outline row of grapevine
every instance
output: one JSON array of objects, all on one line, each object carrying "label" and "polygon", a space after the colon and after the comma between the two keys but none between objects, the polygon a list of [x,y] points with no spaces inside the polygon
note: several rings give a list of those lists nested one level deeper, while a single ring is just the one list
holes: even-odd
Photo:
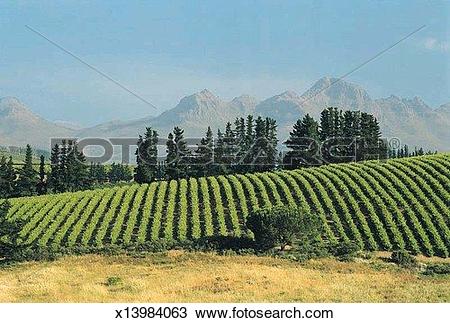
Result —
[{"label": "row of grapevine", "polygon": [[[326,235],[331,241],[335,242],[339,239],[345,241],[349,241],[349,240],[341,223],[336,211],[333,206],[331,201],[321,183],[314,177],[310,177],[307,173],[305,178],[302,174],[298,172],[293,171],[286,173],[298,181],[300,186],[305,188],[306,192],[305,195],[308,194],[314,206],[315,210],[319,215],[321,217]],[[336,232],[333,232],[329,224],[331,222]],[[317,191],[318,195],[313,188],[314,186]],[[311,184],[308,180],[308,176],[311,181]],[[322,203],[319,200],[319,195]]]},{"label": "row of grapevine", "polygon": [[119,236],[122,231],[125,218],[129,213],[130,206],[133,199],[139,186],[140,185],[132,185],[127,189],[121,202],[119,211],[114,221],[110,236],[110,240],[112,244],[115,244]]},{"label": "row of grapevine", "polygon": [[253,185],[247,176],[241,174],[237,174],[236,176],[241,182],[244,188],[247,193],[247,198],[251,207],[252,210],[255,211],[259,209],[259,204],[257,196]]},{"label": "row of grapevine", "polygon": [[174,215],[176,204],[176,199],[178,187],[178,181],[174,180],[171,180],[169,184],[169,190],[166,209],[165,212],[165,221],[164,234],[164,238],[168,240],[173,240],[174,226]]},{"label": "row of grapevine", "polygon": [[270,195],[274,198],[270,199],[269,197],[269,200],[274,201],[273,205],[283,205],[283,202],[279,193],[277,187],[268,174],[269,173],[261,173],[256,176],[261,180],[261,181],[266,189],[267,192],[270,192]]},{"label": "row of grapevine", "polygon": [[60,207],[58,206],[63,204],[69,197],[66,193],[63,197],[62,195],[59,199],[52,199],[36,212],[28,216],[29,220],[24,226],[20,233],[21,238],[25,238],[29,232],[37,227],[48,212],[49,212],[54,208]]},{"label": "row of grapevine", "polygon": [[[342,174],[337,175],[333,172],[329,171],[326,167],[322,167],[316,170],[327,177],[335,186],[339,191],[342,198],[337,202],[343,205],[348,205],[348,209],[351,210],[351,214],[355,215],[354,221],[357,225],[357,229],[361,232],[361,237],[364,237],[364,242],[367,249],[372,250],[378,250],[378,243],[376,242],[365,216],[362,212],[359,204],[356,200],[355,197],[357,197],[364,201],[364,196],[359,189],[359,187],[352,187],[352,182],[352,181],[347,178],[345,184],[341,179]],[[391,246],[389,240],[385,231],[377,216],[373,210],[369,208],[373,212],[368,212],[370,218],[374,227],[374,231],[380,232],[378,241],[384,249],[390,249]],[[354,192],[350,192],[350,188],[353,188]],[[356,193],[356,196],[355,196],[351,193]]]},{"label": "row of grapevine", "polygon": [[246,177],[248,177],[252,183],[257,189],[261,200],[262,200],[262,207],[267,208],[269,208],[273,206],[273,205],[268,195],[266,188],[264,184],[257,175],[253,174],[247,174]]},{"label": "row of grapevine", "polygon": [[187,200],[188,192],[188,183],[186,179],[182,179],[181,181],[180,179],[179,201],[178,234],[178,240],[183,241],[187,239],[188,223],[188,204]]},{"label": "row of grapevine", "polygon": [[[386,199],[392,199],[392,209],[402,214],[398,216],[398,221],[408,223],[405,225],[413,230],[417,241],[421,243],[421,249],[424,254],[431,255],[433,254],[433,249],[428,237],[422,227],[416,215],[408,203],[397,190],[393,190],[391,182],[378,172],[372,168],[357,167],[356,165],[351,165],[350,167],[359,172],[360,175],[365,175],[366,178],[372,179],[372,184],[378,183],[380,190],[383,190],[388,193],[384,195]],[[402,221],[403,216],[406,215],[406,219]]]},{"label": "row of grapevine", "polygon": [[[126,245],[130,243],[132,239],[132,235],[135,227],[138,220],[139,213],[141,210],[142,203],[145,195],[148,189],[148,184],[142,184],[137,190],[133,201],[131,205],[131,209],[128,214],[128,220],[126,224],[125,230],[123,234],[123,241]],[[119,225],[117,231],[120,231],[115,235],[115,239],[117,238],[121,231]],[[123,204],[126,204],[126,200],[124,198]],[[113,244],[116,240],[115,240],[111,239]],[[116,224],[121,222],[119,221],[117,221]],[[123,220],[121,221],[123,224]],[[128,190],[131,191],[133,190]]]},{"label": "row of grapevine", "polygon": [[[325,191],[324,192],[329,200],[330,199],[335,207],[332,208],[336,211],[332,213],[336,213],[339,223],[345,224],[347,236],[351,237],[351,240],[355,241],[360,247],[364,247],[364,243],[360,233],[356,225],[353,221],[353,219],[347,206],[343,200],[339,192],[333,184],[334,183],[330,182],[326,176],[320,173],[314,171],[306,170],[302,172],[305,176],[309,176],[310,179],[320,181]],[[339,219],[339,213],[343,217]]]},{"label": "row of grapevine", "polygon": [[35,197],[31,197],[29,198],[23,202],[22,200],[18,200],[13,203],[12,203],[11,207],[8,211],[7,217],[10,219],[14,220],[16,219],[23,218],[23,215],[28,214],[33,214],[36,212],[28,212],[30,209],[36,206],[36,204],[40,202],[44,204],[43,199],[39,199]]},{"label": "row of grapevine", "polygon": [[151,229],[151,240],[155,240],[159,239],[162,218],[162,214],[164,206],[165,197],[168,185],[167,182],[162,182],[159,186],[156,200],[155,209],[152,222]]},{"label": "row of grapevine", "polygon": [[294,206],[296,205],[296,203],[293,196],[290,191],[289,188],[286,183],[282,180],[280,176],[279,176],[275,173],[267,173],[268,177],[273,181],[275,189],[277,189],[277,187],[279,187],[283,195],[283,199],[285,200],[287,205]]},{"label": "row of grapevine", "polygon": [[233,230],[233,232],[236,236],[240,236],[241,234],[239,217],[235,203],[235,200],[233,196],[232,188],[230,184],[225,176],[220,176],[219,175],[218,180],[222,186],[224,191],[225,199],[227,202],[228,208],[228,212],[230,216],[230,219]]},{"label": "row of grapevine", "polygon": [[197,180],[194,178],[190,178],[189,181],[190,206],[191,214],[191,221],[192,223],[191,228],[192,232],[191,235],[194,240],[201,238],[202,230],[201,232],[200,212],[199,207],[198,184]]},{"label": "row of grapevine", "polygon": [[67,196],[62,199],[54,206],[46,212],[44,217],[40,220],[38,225],[33,228],[33,229],[27,237],[24,243],[28,244],[33,242],[43,233],[47,226],[57,215],[62,209],[62,212],[66,212],[76,203],[71,196]]},{"label": "row of grapevine", "polygon": [[95,244],[98,246],[102,246],[104,243],[104,239],[111,224],[116,214],[116,210],[120,207],[123,197],[126,191],[126,187],[120,187],[115,193],[110,203],[106,213],[104,213],[105,210],[96,209],[86,231],[84,232],[82,240],[82,245],[87,245],[91,238],[98,222],[102,219],[100,226],[95,236]]},{"label": "row of grapevine", "polygon": [[219,234],[224,236],[227,235],[227,230],[225,218],[225,213],[224,208],[222,202],[222,198],[219,184],[216,178],[214,177],[208,177],[209,182],[213,195],[215,206],[216,214],[216,218],[218,225],[218,230]]},{"label": "row of grapevine", "polygon": [[[35,214],[49,203],[50,203],[50,199],[46,198],[30,198],[30,200],[25,203],[20,207],[8,213],[8,217],[12,220],[21,219],[27,220],[30,216],[35,215]],[[15,204],[18,205],[22,205],[19,203]]]},{"label": "row of grapevine", "polygon": [[342,215],[341,221],[345,223],[346,227],[348,228],[348,232],[354,242],[355,241],[362,249],[364,246],[364,242],[362,237],[351,215],[347,205],[344,201],[341,195],[332,182],[325,176],[321,173],[314,169],[309,169],[304,171],[304,173],[308,173],[322,182],[322,183],[327,190],[328,194],[332,199],[336,207],[338,207],[339,211],[338,213]]},{"label": "row of grapevine", "polygon": [[49,216],[49,220],[52,223],[43,231],[43,235],[41,237],[38,241],[38,245],[45,246],[50,239],[63,221],[67,221],[67,219],[76,206],[79,205],[84,197],[84,194],[77,193],[72,196],[68,202],[61,211],[50,218]]},{"label": "row of grapevine", "polygon": [[154,203],[154,199],[159,182],[152,182],[149,186],[142,210],[141,223],[140,221],[138,232],[137,241],[141,243],[145,242],[147,238],[148,234],[148,227],[152,214],[152,210]]},{"label": "row of grapevine", "polygon": [[447,169],[440,164],[434,160],[430,159],[428,160],[416,160],[415,163],[421,166],[426,172],[430,176],[438,180],[444,190],[439,192],[441,195],[443,191],[444,200],[448,201],[446,205],[450,207],[450,184],[448,180],[450,177],[450,170],[448,176],[443,175]]},{"label": "row of grapevine", "polygon": [[109,201],[115,191],[116,190],[101,190],[95,194],[93,199],[91,199],[76,223],[74,225],[67,239],[67,246],[74,246],[78,238],[81,234],[81,231],[85,228],[85,224],[94,212],[103,211],[102,205],[106,205]]},{"label": "row of grapevine", "polygon": [[337,165],[335,169],[342,173],[344,178],[350,177],[353,181],[352,186],[357,184],[358,182],[367,197],[360,197],[369,208],[370,203],[370,199],[372,199],[374,205],[379,211],[381,219],[384,219],[385,225],[391,234],[392,244],[394,248],[403,248],[407,247],[416,253],[421,252],[414,237],[406,222],[402,213],[396,206],[395,202],[379,184],[377,181],[364,172],[360,172],[360,168],[353,169],[351,166]]},{"label": "row of grapevine", "polygon": [[61,220],[65,221],[63,225],[59,229],[56,233],[54,238],[52,242],[55,245],[60,245],[68,230],[79,217],[82,212],[86,206],[96,193],[100,193],[97,191],[92,191],[85,195],[84,195],[79,203],[77,203],[74,209],[66,218]]},{"label": "row of grapevine", "polygon": [[211,207],[209,190],[208,185],[206,178],[200,178],[199,180],[201,192],[202,200],[202,209],[204,224],[204,228],[205,236],[211,236],[214,234],[213,219]]},{"label": "row of grapevine", "polygon": [[241,213],[243,218],[243,222],[248,217],[249,213],[247,205],[247,200],[246,198],[244,189],[242,185],[236,176],[232,175],[229,175],[228,178],[230,182],[236,193],[240,210]]},{"label": "row of grapevine", "polygon": [[[348,185],[351,190],[361,202],[359,203],[364,206],[365,211],[368,215],[372,230],[376,233],[378,241],[384,250],[390,250],[393,246],[397,249],[405,247],[405,243],[396,223],[393,218],[391,213],[387,209],[385,205],[381,200],[379,196],[373,194],[373,190],[364,179],[360,178],[355,182],[352,177],[343,172],[339,167],[331,168],[330,169],[343,179]],[[375,211],[378,207],[379,212]]]},{"label": "row of grapevine", "polygon": [[[427,182],[426,188],[426,192],[434,202],[436,202],[443,212],[444,214],[449,215],[450,209],[447,207],[450,206],[450,192],[443,187],[442,183],[445,183],[445,181],[442,177],[446,178],[438,172],[433,168],[426,164],[419,161],[412,162],[408,160],[399,162],[406,167],[408,175],[411,175],[411,171],[415,173],[413,177],[418,177],[417,182],[418,180],[419,185],[424,182]],[[430,196],[430,191],[433,193]],[[396,166],[399,164],[393,164]],[[439,194],[435,194],[436,191]]]},{"label": "row of grapevine", "polygon": [[[311,208],[297,182],[286,172],[274,172],[274,175],[278,177],[280,180],[284,181],[285,185],[282,191],[288,190],[289,192],[293,191],[295,194],[291,196],[295,205],[299,206],[307,212],[311,212]],[[320,207],[315,211],[319,212]],[[313,195],[316,196],[314,192],[313,191]],[[289,200],[291,198],[285,197]],[[311,195],[311,201],[313,199]],[[311,203],[314,204],[314,202]]]},{"label": "row of grapevine", "polygon": [[[407,168],[397,163],[396,166],[390,165],[386,165],[390,170],[405,182],[412,191],[416,201],[420,201],[420,205],[424,205],[430,214],[432,215],[431,220],[437,228],[437,232],[441,234],[442,240],[446,242],[446,246],[450,248],[450,231],[442,215],[443,213],[450,217],[450,211],[440,199],[438,194],[434,194],[433,190],[428,185],[423,179]],[[447,249],[442,249],[443,254],[448,254]],[[428,197],[424,192],[424,191],[428,193]],[[429,200],[433,198],[433,203]],[[419,189],[418,183],[420,187]]]},{"label": "row of grapevine", "polygon": [[[414,196],[404,184],[403,182],[386,169],[380,165],[374,164],[364,164],[363,167],[369,171],[379,173],[378,180],[386,180],[389,186],[393,185],[396,189],[393,191],[403,197],[400,200],[402,206],[406,209],[412,210],[408,213],[416,231],[420,236],[426,249],[426,254],[433,255],[435,251],[439,253],[440,251],[433,248],[429,239],[428,234],[434,238],[440,239],[440,244],[443,244],[436,230],[424,208],[418,203]],[[413,207],[414,211],[410,208]],[[423,222],[424,228],[422,225]]]}]

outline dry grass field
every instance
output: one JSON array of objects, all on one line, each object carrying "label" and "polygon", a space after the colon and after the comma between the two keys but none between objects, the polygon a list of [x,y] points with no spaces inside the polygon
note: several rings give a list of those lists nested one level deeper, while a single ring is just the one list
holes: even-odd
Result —
[{"label": "dry grass field", "polygon": [[[250,256],[221,256],[205,253],[185,253],[177,250],[166,254],[153,254],[140,259],[126,256],[103,256],[95,255],[66,257],[53,262],[30,262],[0,269],[0,302],[450,302],[450,276],[427,277],[392,264],[385,263],[378,259],[369,261],[341,262],[331,259],[312,260],[302,264],[287,260]],[[420,261],[431,261],[423,257]]]}]

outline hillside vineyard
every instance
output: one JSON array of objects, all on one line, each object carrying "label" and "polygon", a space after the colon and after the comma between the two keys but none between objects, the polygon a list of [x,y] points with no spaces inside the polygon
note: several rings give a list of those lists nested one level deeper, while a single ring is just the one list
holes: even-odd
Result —
[{"label": "hillside vineyard", "polygon": [[324,239],[331,241],[354,241],[367,250],[390,250],[404,248],[416,253],[448,257],[450,249],[450,153],[430,156],[398,159],[381,162],[372,161],[359,163],[339,164],[288,171],[280,171],[242,175],[238,174],[214,177],[153,182],[149,184],[121,186],[112,188],[34,197],[12,199],[8,216],[13,219],[23,218],[27,221],[20,233],[25,243],[36,243],[40,245],[85,246],[101,247],[110,244],[125,245],[165,239],[175,241],[195,240],[205,236],[220,235],[240,236],[246,233],[245,220],[252,210],[280,204],[299,205],[321,218],[324,228]]}]

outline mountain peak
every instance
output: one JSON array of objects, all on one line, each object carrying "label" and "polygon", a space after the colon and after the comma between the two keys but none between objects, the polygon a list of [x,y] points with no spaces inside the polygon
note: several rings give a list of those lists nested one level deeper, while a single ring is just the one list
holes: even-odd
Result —
[{"label": "mountain peak", "polygon": [[207,89],[203,89],[203,90],[195,94],[194,95],[203,99],[212,100],[217,100],[218,98],[217,96]]},{"label": "mountain peak", "polygon": [[2,97],[4,98],[0,98],[0,111],[3,115],[12,114],[25,114],[34,115],[20,100],[15,97]]},{"label": "mountain peak", "polygon": [[321,89],[323,88],[339,82],[344,81],[342,80],[337,78],[327,76],[320,78],[313,86],[313,88],[317,88]]},{"label": "mountain peak", "polygon": [[19,99],[15,97],[9,96],[1,98],[0,99],[0,104],[2,105],[6,104],[23,105]]},{"label": "mountain peak", "polygon": [[302,95],[306,110],[314,115],[318,112],[313,110],[315,106],[320,106],[324,107],[329,106],[334,106],[347,109],[361,110],[364,107],[370,106],[372,104],[372,100],[369,95],[364,89],[357,85],[337,78],[329,77],[323,77],[313,84],[314,85]]}]

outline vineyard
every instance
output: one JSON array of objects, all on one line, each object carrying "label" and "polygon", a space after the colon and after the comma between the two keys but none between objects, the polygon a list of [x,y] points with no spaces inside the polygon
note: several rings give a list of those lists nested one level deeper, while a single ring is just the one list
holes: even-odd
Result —
[{"label": "vineyard", "polygon": [[398,159],[385,162],[369,162],[333,165],[289,171],[280,171],[242,175],[232,175],[194,179],[195,178],[159,182],[37,197],[12,199],[8,216],[13,219],[23,218],[26,222],[20,234],[26,243],[35,243],[42,246],[54,245],[73,246],[103,246],[109,244],[127,244],[166,239],[172,241],[194,240],[205,236],[220,235],[240,236],[246,233],[245,220],[252,210],[281,204],[301,206],[321,218],[324,228],[324,239],[332,241],[354,241],[366,250],[390,250],[403,247],[415,253],[448,257],[450,250],[450,154]]}]

